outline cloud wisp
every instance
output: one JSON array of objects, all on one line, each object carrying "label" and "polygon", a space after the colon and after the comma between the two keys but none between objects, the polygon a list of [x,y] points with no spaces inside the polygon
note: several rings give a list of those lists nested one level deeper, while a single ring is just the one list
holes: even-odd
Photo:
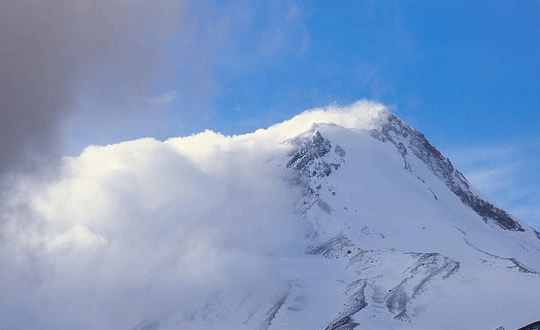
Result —
[{"label": "cloud wisp", "polygon": [[540,178],[535,167],[536,158],[530,156],[538,154],[540,144],[538,140],[529,139],[524,141],[493,144],[480,144],[471,146],[467,148],[449,152],[450,160],[462,171],[472,184],[487,196],[508,211],[536,228],[540,227],[539,207],[540,197],[536,191]]}]

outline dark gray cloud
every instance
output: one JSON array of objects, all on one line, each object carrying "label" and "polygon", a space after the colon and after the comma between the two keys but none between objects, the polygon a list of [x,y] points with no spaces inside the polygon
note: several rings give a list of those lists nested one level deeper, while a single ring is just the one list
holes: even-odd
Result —
[{"label": "dark gray cloud", "polygon": [[[63,124],[75,118],[75,130],[79,127],[92,131],[100,131],[100,126],[113,127],[134,111],[146,111],[157,108],[155,100],[169,99],[171,94],[178,100],[176,114],[177,118],[202,111],[211,111],[213,100],[229,83],[291,54],[302,54],[310,43],[304,23],[305,13],[293,0],[282,0],[270,3],[244,0],[223,3],[201,0],[165,0],[159,1],[129,0],[21,0],[0,2],[0,174],[29,163],[24,160],[52,155],[65,133],[60,131]],[[155,121],[164,120],[150,114],[146,116]]]},{"label": "dark gray cloud", "polygon": [[183,1],[168,0],[156,2],[113,0],[52,0],[48,0],[0,1],[0,173],[5,173],[26,163],[30,156],[45,156],[54,150],[59,138],[58,127],[62,121],[78,109],[77,101],[81,94],[88,100],[105,106],[97,107],[117,111],[127,102],[136,105],[145,101],[150,88],[158,77],[163,78],[173,61],[168,48],[173,35],[178,33],[177,29],[184,5]]}]

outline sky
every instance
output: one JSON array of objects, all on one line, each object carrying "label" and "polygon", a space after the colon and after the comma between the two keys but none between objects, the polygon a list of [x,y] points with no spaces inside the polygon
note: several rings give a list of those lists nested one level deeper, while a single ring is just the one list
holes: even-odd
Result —
[{"label": "sky", "polygon": [[145,1],[65,0],[40,1],[30,0],[0,3],[0,83],[1,173],[36,169],[63,155],[78,155],[88,145],[103,145],[148,136],[163,140],[169,137],[184,136],[210,129],[227,134],[242,134],[285,120],[306,109],[331,104],[347,105],[361,99],[375,100],[383,103],[408,123],[422,132],[439,148],[489,197],[527,222],[540,226],[539,124],[540,88],[540,1],[474,1],[465,3],[452,1],[343,1],[336,3],[321,1],[162,1],[157,4]]},{"label": "sky", "polygon": [[[486,196],[522,220],[540,229],[540,79],[540,1],[309,1],[257,1],[29,0],[0,1],[0,264],[8,265],[0,275],[0,295],[14,298],[11,302],[0,301],[0,319],[13,321],[8,328],[37,328],[71,329],[83,322],[90,330],[106,323],[111,328],[123,328],[114,320],[133,321],[146,312],[154,315],[178,296],[188,297],[212,282],[208,290],[226,288],[239,279],[267,278],[273,291],[269,251],[288,245],[291,238],[265,227],[279,220],[293,235],[297,229],[282,212],[290,209],[290,196],[280,194],[285,187],[256,155],[271,144],[253,144],[246,136],[235,139],[226,136],[244,134],[287,120],[308,109],[330,105],[345,106],[364,99],[380,102],[421,132],[453,162]],[[124,302],[140,301],[152,293],[161,297],[153,309],[142,305],[114,310]],[[238,222],[235,210],[253,210],[260,205],[264,212],[254,210],[253,223]],[[206,277],[199,283],[200,274],[214,274],[216,268],[231,276],[220,279]],[[57,311],[74,316],[60,320],[46,319]],[[234,150],[249,150],[247,159],[238,159]],[[183,276],[184,286],[177,287],[177,276]],[[210,204],[202,196],[218,196]],[[162,286],[150,287],[157,277]],[[221,214],[231,204],[231,214]],[[175,226],[183,218],[183,228]]]}]

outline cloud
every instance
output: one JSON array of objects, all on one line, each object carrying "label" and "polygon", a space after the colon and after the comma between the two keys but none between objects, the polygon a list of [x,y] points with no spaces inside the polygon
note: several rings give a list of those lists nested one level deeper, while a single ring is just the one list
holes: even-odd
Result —
[{"label": "cloud", "polygon": [[[173,141],[161,142],[151,139],[138,140],[104,147],[89,147],[78,157],[64,159],[61,180],[39,186],[35,182],[25,187],[19,185],[20,194],[9,197],[3,212],[1,262],[4,270],[0,276],[0,291],[5,298],[0,305],[1,328],[33,329],[38,328],[65,329],[128,329],[146,318],[159,318],[166,311],[183,303],[191,297],[206,295],[255,278],[271,285],[276,275],[272,272],[270,254],[278,251],[295,231],[295,223],[288,214],[293,196],[287,195],[286,180],[280,180],[277,171],[267,170],[268,157],[240,145],[233,139],[208,132],[191,138],[192,143],[204,148],[205,143],[212,150],[204,153],[204,159],[191,159],[179,152]],[[28,314],[29,318],[21,319],[20,313]]]},{"label": "cloud", "polygon": [[106,146],[88,146],[78,157],[63,157],[57,177],[49,178],[33,174],[19,174],[11,190],[2,195],[0,206],[0,297],[0,329],[129,329],[141,321],[158,319],[171,310],[205,304],[204,298],[220,294],[226,306],[238,305],[242,299],[267,299],[279,292],[283,280],[275,268],[276,255],[302,253],[304,245],[297,239],[303,235],[303,222],[291,212],[302,191],[291,186],[285,165],[291,146],[281,142],[309,129],[316,121],[332,122],[352,128],[370,128],[370,122],[385,113],[384,106],[363,101],[343,109],[334,106],[302,113],[290,121],[245,135],[227,136],[210,131],[190,136],[160,141],[150,138],[134,140]]},{"label": "cloud", "polygon": [[458,169],[464,173],[474,186],[499,205],[522,220],[537,228],[540,228],[540,219],[537,206],[540,202],[540,196],[537,191],[537,187],[540,180],[540,176],[537,172],[536,163],[536,157],[532,156],[538,154],[540,145],[538,140],[530,139],[524,141],[514,142],[510,141],[505,143],[487,143],[474,145],[449,152],[449,157]]},{"label": "cloud", "polygon": [[305,53],[309,47],[309,36],[304,21],[306,15],[301,7],[293,1],[283,1],[279,2],[273,2],[268,9],[270,12],[275,13],[267,18],[267,27],[263,30],[261,42],[258,45],[258,51],[264,58],[273,57],[278,53],[284,52],[286,50],[300,54]]},{"label": "cloud", "polygon": [[78,108],[78,100],[81,93],[93,101],[98,109],[106,105],[117,112],[121,104],[129,103],[136,104],[143,99],[157,76],[161,78],[171,62],[167,48],[171,38],[175,34],[179,16],[184,6],[183,1],[161,1],[157,3],[116,0],[112,1],[98,0],[73,1],[69,0],[31,1],[7,1],[0,4],[0,132],[0,173],[5,173],[27,158],[46,155],[55,148],[60,137],[58,126]]},{"label": "cloud", "polygon": [[154,97],[150,99],[150,103],[154,105],[168,105],[178,99],[178,91],[175,90],[173,91],[166,92],[158,96]]},{"label": "cloud", "polygon": [[166,1],[87,0],[79,1],[65,0],[31,1],[8,1],[0,4],[0,168],[2,174],[28,164],[29,159],[50,155],[56,151],[63,137],[64,125],[69,124],[72,132],[94,125],[98,135],[102,133],[99,126],[114,127],[118,121],[128,121],[134,112],[148,112],[146,119],[153,122],[164,120],[163,108],[173,100],[179,101],[175,116],[181,119],[183,113],[211,111],[213,99],[231,79],[236,79],[272,61],[307,48],[309,38],[303,23],[304,15],[300,6],[289,0],[271,4],[240,1],[224,4],[207,1]]}]

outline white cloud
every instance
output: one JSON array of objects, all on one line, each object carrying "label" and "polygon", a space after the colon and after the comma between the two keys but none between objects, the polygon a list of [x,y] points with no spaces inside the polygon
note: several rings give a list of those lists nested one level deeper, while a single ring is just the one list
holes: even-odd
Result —
[{"label": "white cloud", "polygon": [[487,194],[494,193],[512,184],[512,176],[516,166],[502,165],[504,166],[489,168],[482,168],[474,170],[468,170],[467,174],[467,178],[472,182],[474,182],[474,186],[481,191]]},{"label": "white cloud", "polygon": [[535,227],[540,229],[540,217],[538,211],[538,205],[540,205],[540,196],[537,188],[540,181],[540,176],[537,171],[536,156],[540,151],[540,144],[538,140],[529,139],[517,142],[476,144],[465,147],[459,145],[460,149],[449,152],[448,156],[454,164],[471,182],[477,188],[492,200],[517,217]]},{"label": "white cloud", "polygon": [[273,294],[280,277],[273,269],[274,255],[285,249],[294,249],[297,243],[292,238],[301,236],[301,223],[291,212],[299,191],[292,189],[286,178],[284,163],[289,147],[281,142],[309,129],[316,121],[333,122],[351,128],[369,128],[372,118],[378,118],[387,111],[379,104],[362,101],[343,109],[333,106],[303,113],[284,123],[241,136],[227,136],[209,131],[187,137],[170,139],[164,142],[149,138],[102,146],[88,146],[78,157],[64,157],[57,179],[48,179],[21,175],[11,191],[5,194],[0,211],[0,297],[0,329],[128,329],[145,319],[154,319],[190,300],[218,291],[244,292],[256,286]]},{"label": "white cloud", "polygon": [[150,104],[155,105],[168,105],[172,103],[176,100],[178,99],[179,95],[178,91],[174,90],[173,91],[169,91],[157,96],[150,99]]},{"label": "white cloud", "polygon": [[[288,238],[286,233],[276,232],[276,221],[293,233],[296,225],[284,214],[292,198],[283,193],[286,183],[263,166],[267,159],[248,154],[245,162],[234,154],[218,150],[206,154],[210,163],[198,169],[196,162],[178,152],[172,145],[148,138],[104,147],[90,146],[78,157],[65,159],[63,177],[40,188],[29,184],[21,198],[12,195],[10,204],[16,207],[6,211],[2,217],[7,222],[2,228],[5,235],[11,237],[1,247],[2,268],[11,270],[0,275],[0,290],[6,298],[0,305],[0,326],[21,329],[43,328],[48,315],[58,315],[49,328],[85,328],[94,317],[95,329],[128,329],[146,317],[154,317],[183,302],[180,297],[227,287],[231,281],[247,281],[251,276],[263,280],[274,275],[262,266],[254,269],[253,265],[268,263],[266,255],[280,246]],[[26,322],[19,318],[13,309],[17,305],[30,315]],[[150,296],[156,307],[148,309],[145,302]],[[20,275],[31,276],[33,280],[18,279]],[[18,292],[28,290],[29,296],[20,296]],[[29,209],[28,213],[20,213],[21,208]],[[106,316],[114,311],[114,317]]]}]

